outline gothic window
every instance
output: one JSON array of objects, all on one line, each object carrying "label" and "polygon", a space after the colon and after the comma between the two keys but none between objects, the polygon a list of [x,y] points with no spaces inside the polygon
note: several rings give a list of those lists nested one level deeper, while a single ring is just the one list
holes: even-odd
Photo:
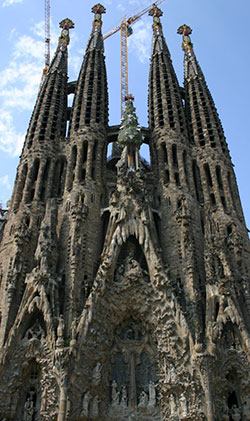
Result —
[{"label": "gothic window", "polygon": [[40,196],[42,201],[46,200],[45,199],[45,195],[47,182],[50,166],[51,162],[50,159],[48,159],[44,168],[42,178],[42,185],[41,194]]},{"label": "gothic window", "polygon": [[172,146],[172,156],[173,164],[175,168],[178,168],[178,164],[177,151],[177,147],[174,143]]},{"label": "gothic window", "polygon": [[75,144],[72,148],[71,155],[70,164],[68,167],[68,174],[67,189],[70,190],[71,190],[73,182],[75,178],[75,170],[77,155],[77,147]]},{"label": "gothic window", "polygon": [[156,387],[158,372],[154,353],[148,340],[148,335],[140,323],[131,318],[117,328],[115,334],[115,345],[112,352],[111,361],[110,383],[111,387],[111,408],[126,410],[128,407],[133,409],[142,408],[144,412],[151,411],[158,411],[156,396],[157,392]]},{"label": "gothic window", "polygon": [[54,171],[54,182],[53,184],[54,188],[53,197],[61,197],[63,193],[65,180],[66,162],[65,158],[61,158],[56,161],[56,163]]},{"label": "gothic window", "polygon": [[85,180],[86,172],[86,164],[87,158],[88,146],[88,142],[84,140],[81,152],[81,164],[79,170],[79,179],[80,181],[84,181]]},{"label": "gothic window", "polygon": [[161,148],[164,162],[166,163],[164,164],[168,164],[168,156],[167,152],[166,145],[163,141],[161,144]]},{"label": "gothic window", "polygon": [[212,187],[213,185],[212,179],[210,171],[209,166],[208,164],[204,164],[204,169],[206,177],[206,179],[208,187]]},{"label": "gothic window", "polygon": [[28,368],[24,375],[25,375],[25,381],[22,388],[20,390],[20,394],[17,412],[18,419],[21,419],[25,421],[36,421],[40,420],[41,393],[41,388],[40,384],[41,372],[39,367],[35,360],[30,360]]},{"label": "gothic window", "polygon": [[33,200],[35,192],[35,188],[38,175],[40,163],[39,159],[35,159],[34,163],[33,164],[32,174],[31,179],[30,185],[29,202],[31,202]]},{"label": "gothic window", "polygon": [[95,174],[96,156],[97,142],[95,141],[93,146],[92,157],[92,165],[91,176],[94,181],[95,179]]},{"label": "gothic window", "polygon": [[194,160],[192,167],[194,183],[195,187],[196,197],[200,204],[201,203],[202,205],[203,201],[203,196],[201,182],[200,172],[199,168]]},{"label": "gothic window", "polygon": [[186,182],[189,187],[189,179],[187,165],[187,153],[184,149],[183,154],[183,164],[185,176]]},{"label": "gothic window", "polygon": [[224,190],[222,178],[221,173],[221,168],[218,166],[216,166],[216,173],[218,186],[222,204],[224,208],[225,210],[226,208],[226,203]]}]

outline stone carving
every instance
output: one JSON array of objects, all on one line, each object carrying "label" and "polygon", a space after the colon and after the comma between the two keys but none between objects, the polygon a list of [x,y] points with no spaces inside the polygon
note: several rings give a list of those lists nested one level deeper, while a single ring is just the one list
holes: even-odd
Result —
[{"label": "stone carving", "polygon": [[119,398],[120,394],[118,390],[117,389],[117,383],[114,379],[112,382],[112,391],[111,395],[112,399],[112,407],[118,407],[119,405]]},{"label": "stone carving", "polygon": [[90,401],[92,398],[90,391],[88,391],[84,394],[82,402],[82,406],[81,415],[83,415],[87,417],[89,414],[89,407]]},{"label": "stone carving", "polygon": [[36,321],[32,327],[28,329],[27,330],[25,334],[25,338],[29,340],[34,339],[42,340],[41,339],[45,336],[44,332],[38,320],[36,320]]},{"label": "stone carving", "polygon": [[175,384],[177,380],[177,377],[175,368],[173,364],[174,363],[169,363],[169,365],[168,366],[167,361],[165,361],[164,370],[165,374],[164,383],[171,384]]},{"label": "stone carving", "polygon": [[142,391],[139,397],[138,409],[139,408],[146,408],[148,404],[148,396],[146,392],[144,391]]},{"label": "stone carving", "polygon": [[250,397],[246,397],[245,401],[244,399],[243,408],[243,414],[246,420],[250,419]]},{"label": "stone carving", "polygon": [[57,346],[63,346],[64,342],[64,332],[65,326],[64,319],[62,315],[61,314],[58,320],[57,333]]},{"label": "stone carving", "polygon": [[126,386],[122,386],[121,393],[121,399],[120,406],[124,408],[128,407],[127,406],[127,393]]},{"label": "stone carving", "polygon": [[150,408],[154,408],[156,405],[156,384],[155,386],[154,382],[150,381],[149,384],[149,398],[148,407]]},{"label": "stone carving", "polygon": [[230,414],[233,421],[240,421],[241,417],[241,412],[239,408],[234,404],[232,407],[231,411],[230,409]]},{"label": "stone carving", "polygon": [[170,410],[170,414],[172,417],[176,417],[177,415],[177,408],[175,398],[176,397],[172,394],[170,394],[169,401]]},{"label": "stone carving", "polygon": [[188,413],[187,401],[186,397],[184,393],[181,393],[179,401],[180,401],[180,416],[183,418],[187,417]]},{"label": "stone carving", "polygon": [[30,396],[28,396],[24,405],[24,421],[32,421],[33,419],[34,412],[35,410],[34,406],[33,395],[31,391],[29,395]]},{"label": "stone carving", "polygon": [[99,414],[99,405],[100,401],[98,396],[94,396],[92,404],[92,417],[94,418],[98,418]]},{"label": "stone carving", "polygon": [[[121,126],[119,140],[122,149],[106,163],[107,142],[116,142],[118,127],[107,125],[107,96],[100,14],[104,9],[97,4],[94,28],[78,82],[67,83],[67,49],[70,21],[64,19],[58,50],[40,91],[23,151],[13,198],[8,215],[0,211],[0,298],[0,414],[8,420],[79,420],[202,421],[206,412],[207,420],[245,421],[249,419],[249,315],[250,308],[249,277],[249,243],[242,215],[231,164],[215,108],[194,53],[186,25],[181,28],[185,50],[185,102],[174,74],[160,24],[161,11],[154,7],[154,36],[149,101],[150,128],[140,129],[130,96],[127,101],[126,114]],[[149,146],[151,165],[146,164],[138,153],[142,140]],[[66,103],[66,92],[76,95],[71,112]],[[66,140],[64,135],[70,112],[72,118]],[[33,386],[35,395],[25,393]],[[223,402],[227,402],[230,408],[223,408]],[[237,399],[229,394],[234,389]]]},{"label": "stone carving", "polygon": [[57,259],[57,239],[56,228],[57,212],[57,208],[56,203],[54,199],[50,199],[46,207],[46,212],[43,220],[41,225],[35,256],[37,261],[37,265],[43,274],[50,273],[54,271]]},{"label": "stone carving", "polygon": [[97,362],[97,363],[93,371],[92,378],[92,384],[97,386],[98,385],[100,384],[101,378],[101,374],[102,366],[100,362]]}]

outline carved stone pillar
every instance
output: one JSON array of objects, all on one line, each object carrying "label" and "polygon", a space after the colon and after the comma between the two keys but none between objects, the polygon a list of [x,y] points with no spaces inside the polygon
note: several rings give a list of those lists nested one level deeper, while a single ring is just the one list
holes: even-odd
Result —
[{"label": "carved stone pillar", "polygon": [[67,387],[64,385],[60,387],[59,407],[58,416],[57,420],[60,421],[65,421],[66,417],[67,403]]},{"label": "carved stone pillar", "polygon": [[203,386],[205,398],[206,408],[207,421],[213,421],[215,420],[213,411],[213,407],[212,402],[213,402],[212,397],[210,385],[210,378],[209,373],[213,372],[211,367],[213,364],[213,357],[211,356],[205,355],[197,358],[197,363],[198,363],[202,379]]}]

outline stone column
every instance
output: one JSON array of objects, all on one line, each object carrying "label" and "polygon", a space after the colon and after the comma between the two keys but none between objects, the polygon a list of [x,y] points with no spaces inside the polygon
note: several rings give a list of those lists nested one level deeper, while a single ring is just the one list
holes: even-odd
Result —
[{"label": "stone column", "polygon": [[60,388],[59,406],[58,416],[57,420],[60,421],[65,421],[66,419],[67,401],[67,388],[65,384],[63,384]]}]

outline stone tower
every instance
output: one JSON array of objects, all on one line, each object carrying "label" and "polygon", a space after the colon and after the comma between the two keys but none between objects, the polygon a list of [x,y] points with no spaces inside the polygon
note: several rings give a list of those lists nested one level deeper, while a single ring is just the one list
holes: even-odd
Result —
[{"label": "stone tower", "polygon": [[[249,375],[250,339],[249,242],[232,165],[222,127],[214,103],[195,55],[190,37],[191,30],[186,24],[177,29],[183,38],[185,76],[184,87],[179,87],[160,21],[161,11],[154,4],[149,14],[153,17],[153,41],[149,80],[149,128],[141,128],[138,123],[132,96],[128,96],[121,126],[108,126],[108,96],[103,42],[101,30],[104,7],[98,4],[91,9],[95,15],[91,34],[77,82],[68,83],[67,71],[69,31],[75,25],[67,18],[60,23],[62,30],[55,56],[41,86],[25,140],[8,215],[1,215],[0,279],[1,283],[0,368],[0,419],[7,421],[153,420],[194,421],[250,421],[250,379]],[[139,150],[143,141],[150,147],[150,165],[141,157]],[[72,109],[66,105],[68,93],[75,93]],[[108,143],[113,143],[112,156],[106,160]]]}]

